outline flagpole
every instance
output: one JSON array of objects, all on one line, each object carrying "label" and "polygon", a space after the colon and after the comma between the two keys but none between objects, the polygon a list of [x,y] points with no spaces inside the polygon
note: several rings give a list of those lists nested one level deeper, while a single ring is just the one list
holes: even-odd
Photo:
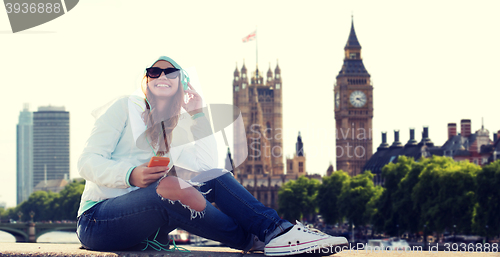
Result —
[{"label": "flagpole", "polygon": [[256,42],[256,83],[258,83],[258,77],[259,79],[258,72],[258,44],[257,29],[257,25],[256,28],[255,32]]}]

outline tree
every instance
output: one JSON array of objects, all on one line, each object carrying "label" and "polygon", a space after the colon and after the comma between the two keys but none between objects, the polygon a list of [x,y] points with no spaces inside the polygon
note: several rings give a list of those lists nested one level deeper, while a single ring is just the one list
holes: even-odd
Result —
[{"label": "tree", "polygon": [[29,220],[29,213],[33,211],[35,214],[34,221],[55,220],[75,220],[79,206],[80,201],[84,188],[85,180],[77,181],[75,180],[64,188],[61,192],[57,193],[42,191],[37,191],[31,194],[29,198],[18,206],[16,208],[17,212],[20,211],[23,215],[23,220]]},{"label": "tree", "polygon": [[481,235],[489,237],[500,234],[500,178],[500,160],[485,166],[478,173],[476,179],[476,192],[475,197],[476,205],[474,206],[473,221],[473,227],[475,232]]},{"label": "tree", "polygon": [[357,175],[351,178],[347,184],[343,189],[339,201],[339,206],[342,211],[343,215],[349,220],[350,225],[354,225],[358,227],[365,225],[369,222],[370,217],[368,216],[370,215],[367,211],[367,205],[374,195],[377,190],[373,183],[373,174],[368,171]]},{"label": "tree", "polygon": [[297,180],[293,181],[293,180],[286,183],[281,187],[278,193],[279,201],[279,206],[278,211],[286,220],[302,220],[303,217],[316,213],[316,201],[315,201],[319,185],[319,181],[315,179],[309,179],[304,176],[300,176]]},{"label": "tree", "polygon": [[420,209],[413,203],[412,196],[413,189],[418,182],[420,173],[429,161],[429,159],[421,158],[417,163],[412,159],[408,162],[403,159],[401,160],[408,165],[409,170],[406,174],[400,181],[395,192],[392,194],[393,202],[393,211],[397,213],[398,220],[396,221],[402,231],[409,231],[415,234],[423,228],[424,224],[419,223],[420,219]]},{"label": "tree", "polygon": [[74,181],[66,186],[59,194],[59,198],[57,198],[57,202],[58,206],[53,208],[59,209],[58,214],[56,218],[58,220],[75,220],[79,207],[81,196],[83,192],[85,185],[85,180],[79,181]]},{"label": "tree", "polygon": [[347,185],[350,178],[346,172],[340,170],[332,173],[329,177],[323,177],[322,184],[319,186],[317,198],[317,203],[319,208],[319,212],[324,218],[326,223],[330,224],[334,224],[342,221],[343,217],[339,207],[339,198],[342,192],[342,188]]},{"label": "tree", "polygon": [[378,192],[381,196],[373,203],[374,209],[371,219],[374,227],[377,231],[384,231],[392,235],[397,235],[400,228],[404,230],[403,224],[399,224],[400,220],[400,216],[397,210],[394,206],[394,202],[401,196],[397,192],[401,181],[410,171],[415,163],[413,159],[405,156],[400,156],[397,162],[388,164],[382,168],[382,177],[384,181],[384,188]]},{"label": "tree", "polygon": [[480,167],[467,161],[457,162],[448,157],[433,156],[426,164],[419,177],[419,181],[415,186],[412,193],[412,199],[417,208],[420,210],[420,224],[427,224],[431,231],[435,231],[441,233],[446,229],[458,232],[470,233],[472,216],[474,204],[475,178],[480,169]]},{"label": "tree", "polygon": [[24,201],[20,206],[18,206],[20,212],[23,213],[23,220],[29,220],[29,213],[33,211],[35,214],[34,221],[52,220],[54,215],[58,210],[51,208],[52,202],[57,197],[57,193],[42,191],[36,191],[29,196],[28,200]]},{"label": "tree", "polygon": [[7,221],[11,219],[16,220],[18,219],[17,212],[18,212],[17,208],[13,207],[5,209],[1,208],[0,209],[0,220],[5,221]]}]

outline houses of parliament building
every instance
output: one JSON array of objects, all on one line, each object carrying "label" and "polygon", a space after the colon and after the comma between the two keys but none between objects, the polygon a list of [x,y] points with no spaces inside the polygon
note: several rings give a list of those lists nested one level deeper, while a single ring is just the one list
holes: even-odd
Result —
[{"label": "houses of parliament building", "polygon": [[[286,159],[286,168],[283,162],[283,142],[282,135],[283,121],[282,96],[283,84],[280,67],[277,63],[273,73],[270,66],[265,74],[257,69],[249,75],[244,63],[239,71],[237,66],[233,75],[233,105],[238,107],[241,112],[241,116],[245,128],[246,144],[235,143],[233,150],[236,156],[247,150],[248,157],[233,170],[235,178],[262,203],[277,210],[278,191],[283,184],[304,175],[315,178],[321,179],[320,175],[309,176],[306,172],[306,158],[300,131],[298,134],[294,156]],[[335,116],[337,132],[348,133],[345,138],[337,136],[337,148],[351,146],[351,151],[359,151],[342,157],[337,154],[337,168],[349,172],[352,176],[360,173],[362,168],[371,155],[372,151],[371,131],[373,112],[372,87],[369,75],[364,67],[361,57],[361,47],[358,41],[352,25],[348,41],[345,48],[345,57],[343,66],[337,77],[337,82],[334,87],[335,111]],[[234,134],[234,142],[242,141],[242,135]],[[367,132],[364,137],[359,136],[363,127]],[[240,113],[234,113],[234,121],[238,118]],[[361,147],[364,151],[364,156],[361,156]]]}]

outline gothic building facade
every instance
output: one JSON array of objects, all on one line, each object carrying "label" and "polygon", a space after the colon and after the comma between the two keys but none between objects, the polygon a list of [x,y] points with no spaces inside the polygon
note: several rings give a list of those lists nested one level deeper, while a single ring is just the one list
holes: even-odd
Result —
[{"label": "gothic building facade", "polygon": [[[231,167],[231,153],[228,151],[227,170],[233,169],[234,177],[257,199],[265,205],[274,209],[278,210],[278,192],[282,185],[291,180],[295,180],[302,175],[307,175],[305,168],[305,159],[302,140],[300,134],[297,139],[296,152],[292,159],[287,159],[287,168],[283,164],[282,105],[282,81],[280,68],[277,64],[273,73],[270,66],[264,78],[257,68],[249,77],[246,66],[244,64],[241,69],[235,68],[233,82],[233,104],[239,108],[243,121],[246,135],[234,134],[234,156],[241,156],[246,150],[249,156],[236,167]],[[241,135],[246,137],[246,144],[239,143]],[[238,118],[240,113],[234,112],[234,120]],[[313,177],[317,179],[321,177],[317,176]],[[239,131],[236,127],[234,131]]]},{"label": "gothic building facade", "polygon": [[348,172],[352,177],[361,173],[365,164],[370,158],[372,154],[372,136],[373,102],[373,87],[370,76],[365,67],[361,55],[361,46],[357,38],[352,21],[351,28],[348,40],[344,49],[345,55],[342,67],[336,78],[336,82],[334,86],[334,113],[336,124],[336,169]]},{"label": "gothic building facade", "polygon": [[[280,69],[277,64],[273,75],[270,66],[264,79],[258,69],[249,77],[247,73],[247,68],[243,65],[240,72],[237,68],[234,72],[233,87],[233,105],[237,106],[240,110],[245,128],[247,144],[239,144],[234,146],[234,150],[236,155],[247,147],[248,157],[244,162],[234,169],[235,178],[260,178],[266,176],[278,176],[284,174],[282,131],[282,82]],[[241,135],[235,134],[235,142],[239,141],[237,137]],[[234,113],[236,120],[240,114]]]}]

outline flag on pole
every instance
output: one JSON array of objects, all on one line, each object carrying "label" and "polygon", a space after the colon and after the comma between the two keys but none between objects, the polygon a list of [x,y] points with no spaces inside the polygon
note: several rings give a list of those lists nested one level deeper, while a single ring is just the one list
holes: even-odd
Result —
[{"label": "flag on pole", "polygon": [[242,39],[243,43],[251,41],[255,39],[256,37],[256,31],[254,31],[247,36]]}]

